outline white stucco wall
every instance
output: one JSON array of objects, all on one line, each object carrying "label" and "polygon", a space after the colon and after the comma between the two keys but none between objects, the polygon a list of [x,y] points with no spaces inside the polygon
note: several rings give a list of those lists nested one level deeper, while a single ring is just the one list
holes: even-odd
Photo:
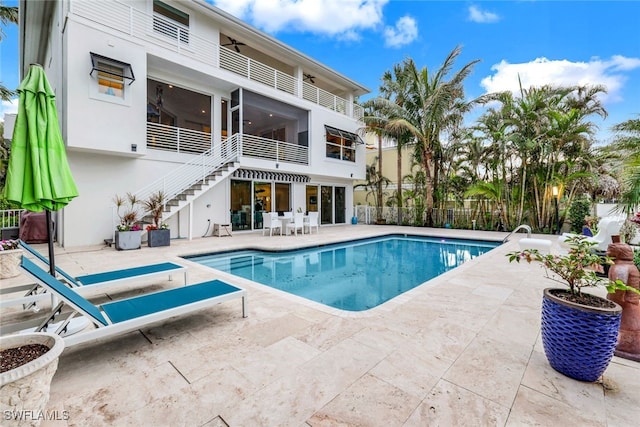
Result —
[{"label": "white stucco wall", "polygon": [[[66,70],[65,88],[66,94],[66,122],[67,144],[69,149],[107,151],[113,153],[132,154],[131,144],[137,144],[137,154],[142,155],[146,153],[145,141],[146,137],[146,53],[141,46],[118,37],[100,32],[71,20],[66,29],[66,48],[65,52]],[[130,84],[126,80],[124,100],[119,98],[97,93],[97,72],[90,76],[91,68],[90,52],[130,64],[137,80]]]},{"label": "white stucco wall", "polygon": [[[352,213],[353,199],[352,180],[365,178],[365,145],[357,145],[357,163],[326,158],[325,125],[356,133],[360,125],[352,119],[286,93],[192,59],[182,59],[173,52],[165,51],[158,45],[144,45],[144,42],[94,28],[92,24],[70,18],[62,34],[58,21],[54,34],[60,37],[49,44],[51,72],[60,97],[59,104],[63,113],[63,129],[69,161],[80,195],[64,211],[60,228],[65,230],[62,242],[67,247],[99,244],[114,234],[113,199],[116,194],[123,196],[128,192],[135,192],[168,173],[190,157],[173,153],[146,150],[147,77],[170,83],[214,97],[212,123],[214,139],[219,138],[220,97],[229,98],[232,90],[240,87],[309,111],[309,121],[300,128],[309,128],[309,165],[282,163],[257,159],[245,159],[240,167],[309,175],[311,179],[310,185],[342,186],[346,188],[345,221],[349,222]],[[195,200],[192,212],[187,208],[169,220],[172,238],[210,234],[214,223],[229,223],[229,178]],[[91,63],[89,51],[131,64],[137,81],[125,86],[125,99],[119,101],[109,97],[96,95],[96,74],[90,77]],[[190,25],[200,35],[206,34],[217,40],[219,30],[194,13]],[[294,211],[299,207],[305,210],[306,184],[292,183],[291,188],[291,206]],[[134,154],[131,148],[132,143],[138,147]]]}]

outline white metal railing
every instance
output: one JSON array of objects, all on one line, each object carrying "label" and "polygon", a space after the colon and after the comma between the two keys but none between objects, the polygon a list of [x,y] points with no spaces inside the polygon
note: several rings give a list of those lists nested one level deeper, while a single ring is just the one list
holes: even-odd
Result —
[{"label": "white metal railing", "polygon": [[0,228],[12,228],[19,227],[21,214],[26,210],[23,209],[12,209],[8,210],[0,210]]},{"label": "white metal railing", "polygon": [[297,90],[296,79],[292,76],[243,55],[225,47],[219,46],[220,58],[220,68],[227,70],[244,77],[283,91],[297,96]]},{"label": "white metal railing", "polygon": [[195,184],[200,182],[204,183],[207,176],[208,176],[226,164],[237,160],[239,154],[240,144],[239,142],[240,138],[236,135],[225,140],[221,145],[206,151],[180,166],[161,178],[153,182],[135,193],[136,198],[140,200],[146,200],[153,194],[159,191],[163,192],[167,201],[174,199]]},{"label": "white metal railing", "polygon": [[348,112],[347,100],[310,84],[302,80],[302,94],[297,93],[300,80],[290,75],[247,57],[239,53],[221,46],[209,38],[200,37],[185,26],[157,14],[150,14],[116,0],[104,1],[72,1],[70,10],[72,14],[163,48],[211,66],[218,67],[293,95],[343,114],[359,119],[363,117],[363,108],[353,103],[353,113]]},{"label": "white metal railing", "polygon": [[308,147],[286,142],[269,139],[245,134],[241,136],[242,142],[242,148],[241,153],[243,156],[278,161],[294,163],[307,165],[309,161],[308,156]]},{"label": "white metal railing", "polygon": [[212,147],[212,139],[210,133],[198,131],[155,123],[147,122],[147,148],[181,153],[196,154],[205,152]]}]

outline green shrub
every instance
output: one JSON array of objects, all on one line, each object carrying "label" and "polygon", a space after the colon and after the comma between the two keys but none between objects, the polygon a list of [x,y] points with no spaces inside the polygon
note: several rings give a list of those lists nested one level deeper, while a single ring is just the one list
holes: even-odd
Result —
[{"label": "green shrub", "polygon": [[591,202],[588,197],[584,196],[575,199],[570,206],[568,216],[571,223],[571,232],[580,234],[582,230],[583,225],[585,224],[585,220],[589,215],[591,211]]}]

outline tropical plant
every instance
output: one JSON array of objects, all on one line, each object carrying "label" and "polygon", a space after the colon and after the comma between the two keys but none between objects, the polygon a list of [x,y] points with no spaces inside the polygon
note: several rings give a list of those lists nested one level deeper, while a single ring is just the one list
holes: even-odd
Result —
[{"label": "tropical plant", "polygon": [[608,292],[614,292],[618,290],[630,290],[640,293],[634,288],[626,285],[620,280],[613,282],[604,280],[596,274],[596,269],[605,264],[614,264],[609,257],[597,254],[592,247],[597,244],[588,240],[586,236],[577,235],[567,238],[566,242],[570,247],[568,253],[563,255],[551,254],[542,254],[536,249],[529,249],[513,252],[506,254],[510,262],[525,260],[527,263],[538,262],[545,268],[547,278],[567,286],[569,292],[567,296],[562,298],[579,304],[600,306],[598,301],[591,294],[581,292],[583,288],[602,285],[606,286]]},{"label": "tropical plant", "polygon": [[[370,133],[376,136],[378,154],[375,159],[377,160],[377,174],[375,167],[372,171],[367,168],[367,182],[371,182],[370,178],[378,174],[382,177],[383,154],[382,151],[383,139],[386,135],[385,126],[387,119],[387,115],[384,107],[375,102],[370,101],[364,104],[365,110],[365,114],[363,120],[366,126],[362,131],[365,133]],[[376,198],[375,203],[377,210],[377,221],[381,222],[382,218],[383,194],[383,185],[385,181],[382,179],[375,179],[376,185],[375,189],[370,188],[370,193],[374,194]]]},{"label": "tropical plant", "polygon": [[638,232],[638,227],[635,223],[630,220],[626,220],[621,227],[619,233],[622,242],[629,243],[633,240]]},{"label": "tropical plant", "polygon": [[398,134],[408,133],[415,142],[415,157],[419,159],[424,171],[426,180],[425,195],[426,222],[429,226],[433,224],[432,211],[439,194],[436,190],[439,176],[441,153],[441,138],[444,133],[458,127],[462,122],[462,115],[469,110],[472,104],[464,99],[463,81],[471,73],[473,66],[480,60],[475,60],[465,65],[453,75],[449,75],[461,51],[461,47],[456,47],[448,55],[442,65],[434,74],[426,67],[419,69],[413,60],[409,58],[404,61],[397,72],[402,76],[402,99],[400,104],[401,110],[387,123],[386,130]]},{"label": "tropical plant", "polygon": [[142,201],[143,207],[144,205],[146,211],[151,215],[153,220],[153,224],[156,228],[160,227],[165,206],[168,200],[166,194],[161,190],[152,193],[147,199]]},{"label": "tropical plant", "polygon": [[586,219],[589,215],[591,211],[591,202],[587,196],[582,196],[582,197],[575,199],[572,203],[569,208],[569,217],[571,224],[571,233],[581,233],[582,228],[585,224]]},{"label": "tropical plant", "polygon": [[385,190],[391,181],[382,175],[376,166],[377,160],[377,156],[371,164],[366,167],[366,182],[363,184],[358,184],[354,186],[354,188],[363,187],[368,190],[366,197],[367,202],[370,195],[374,197],[375,205],[377,212],[377,219],[380,223],[382,219],[382,210],[383,206],[382,202]]},{"label": "tropical plant", "polygon": [[113,201],[116,207],[116,211],[120,221],[117,227],[117,231],[135,231],[141,229],[137,222],[139,220],[140,212],[140,202],[135,195],[128,192],[124,198],[118,195],[114,196]]},{"label": "tropical plant", "polygon": [[[3,27],[11,23],[18,24],[19,14],[18,7],[11,7],[5,6],[0,2],[0,23]],[[0,99],[3,101],[9,101],[15,96],[16,92],[7,88],[3,85],[0,84]],[[0,41],[4,38],[5,34],[2,30],[2,27],[0,27]]]},{"label": "tropical plant", "polygon": [[623,187],[618,206],[623,212],[629,213],[634,212],[636,208],[640,205],[640,117],[625,121],[614,126],[612,130],[617,133],[616,138],[612,144],[607,148],[612,152],[617,154],[622,161],[622,175]]}]

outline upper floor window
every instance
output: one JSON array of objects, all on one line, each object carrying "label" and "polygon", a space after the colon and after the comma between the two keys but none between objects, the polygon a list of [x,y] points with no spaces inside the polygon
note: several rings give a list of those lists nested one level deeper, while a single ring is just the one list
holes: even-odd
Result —
[{"label": "upper floor window", "polygon": [[109,97],[116,99],[125,99],[125,78],[133,82],[135,78],[130,64],[120,61],[102,56],[91,52],[92,69],[90,75],[94,75],[97,80],[97,93]]},{"label": "upper floor window", "polygon": [[329,126],[325,126],[326,134],[326,157],[344,160],[354,162],[356,161],[356,144],[361,142],[360,138],[356,134],[340,130]]},{"label": "upper floor window", "polygon": [[153,7],[154,14],[153,23],[154,32],[155,31],[164,35],[178,40],[183,43],[189,43],[189,15],[159,0],[153,0]]}]

